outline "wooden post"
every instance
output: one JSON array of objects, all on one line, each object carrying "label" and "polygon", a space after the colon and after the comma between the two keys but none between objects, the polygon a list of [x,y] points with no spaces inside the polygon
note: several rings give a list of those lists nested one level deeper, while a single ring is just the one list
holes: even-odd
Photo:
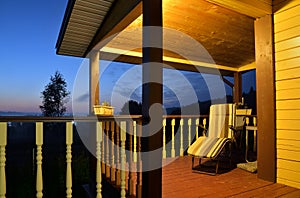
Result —
[{"label": "wooden post", "polygon": [[114,182],[115,182],[115,158],[114,145],[115,147],[114,140],[114,132],[115,128],[114,125],[114,121],[112,121],[111,124],[111,175],[110,173],[111,181]]},{"label": "wooden post", "polygon": [[91,51],[90,53],[90,57],[89,66],[90,66],[89,70],[90,74],[89,79],[89,113],[90,115],[94,115],[94,108],[93,110],[94,105],[100,104],[99,103],[99,59],[100,57],[98,49],[97,51]]},{"label": "wooden post", "polygon": [[128,167],[129,165],[128,174],[129,178],[128,179],[128,191],[129,195],[133,195],[135,192],[135,188],[134,171],[133,153],[133,129],[133,121],[131,122],[132,121],[128,122],[129,126],[128,128],[129,132],[128,134],[129,150],[129,158]]},{"label": "wooden post", "polygon": [[188,146],[192,145],[191,144],[191,130],[192,120],[190,117],[188,120]]},{"label": "wooden post", "polygon": [[136,163],[137,161],[137,132],[136,125],[136,121],[133,121],[133,131],[134,129],[133,134],[133,139],[134,137],[133,143],[134,141],[133,146],[133,162]]},{"label": "wooden post", "polygon": [[5,148],[7,144],[7,123],[5,122],[0,122],[0,196],[1,198],[5,198],[6,194],[6,178],[5,167],[6,159],[5,155],[6,151]]},{"label": "wooden post", "polygon": [[180,156],[183,156],[184,155],[183,142],[183,129],[184,121],[181,117],[180,122]]},{"label": "wooden post", "polygon": [[43,197],[43,191],[42,193],[43,188],[43,184],[42,169],[42,154],[43,136],[43,123],[41,122],[37,122],[36,125],[36,141],[37,151],[36,158],[37,168],[36,185],[36,197],[39,198]]},{"label": "wooden post", "polygon": [[[206,129],[206,126],[207,122],[206,118],[202,118],[204,119],[202,120],[204,129],[205,129]],[[203,132],[203,136],[207,136],[206,131],[204,130]]]},{"label": "wooden post", "polygon": [[105,133],[105,122],[103,122],[105,121],[101,122],[102,126],[102,143],[101,148],[102,146],[101,153],[101,160],[102,158],[101,166],[102,174],[104,174],[106,170],[105,167],[105,143],[104,139],[105,135],[104,137]]},{"label": "wooden post", "polygon": [[163,152],[162,150],[163,153],[162,154],[164,160],[166,157],[166,119],[163,119]]},{"label": "wooden post", "polygon": [[125,198],[126,196],[126,180],[125,176],[126,170],[125,171],[126,159],[125,145],[126,139],[126,121],[121,121],[121,128],[120,130],[121,136],[120,140],[121,139],[121,172],[121,198]]},{"label": "wooden post", "polygon": [[138,198],[142,198],[142,168],[141,151],[141,144],[142,126],[142,122],[140,119],[137,124],[137,129],[138,139],[137,146],[138,153],[137,166],[137,180],[136,193],[136,197]]},{"label": "wooden post", "polygon": [[110,133],[109,128],[109,121],[107,121],[105,122],[106,138],[106,150],[105,148],[106,154],[106,163],[105,168],[106,166],[105,175],[106,173],[106,178],[110,178],[110,154],[109,149],[110,151],[109,144],[109,137]]},{"label": "wooden post", "polygon": [[255,39],[256,61],[256,73],[257,95],[257,106],[258,140],[258,151],[257,155],[258,161],[258,177],[272,182],[276,182],[276,120],[275,113],[276,109],[275,104],[275,69],[274,65],[273,24],[272,15],[268,15],[266,16],[255,20]]},{"label": "wooden post", "polygon": [[102,196],[102,186],[101,181],[102,183],[101,163],[101,150],[102,136],[103,138],[102,133],[103,129],[102,128],[102,124],[101,122],[97,122],[96,135],[96,155],[97,159],[96,166],[96,198],[101,198]]},{"label": "wooden post", "polygon": [[117,149],[116,154],[116,169],[117,167],[116,174],[116,185],[119,186],[121,185],[121,176],[120,172],[121,174],[120,168],[121,170],[120,163],[120,128],[119,124],[121,123],[117,122],[116,125],[116,146],[117,144],[116,151]]},{"label": "wooden post", "polygon": [[[257,130],[253,130],[253,138],[254,142],[253,147],[253,151],[256,152],[257,144]],[[253,117],[253,126],[256,127],[257,126],[256,117]]]},{"label": "wooden post", "polygon": [[[143,0],[143,36],[142,40],[143,44],[143,56],[142,60],[143,64],[142,71],[143,78],[142,97],[142,113],[144,125],[143,130],[143,136],[145,137],[142,144],[142,152],[148,152],[149,152],[148,157],[142,156],[143,167],[144,168],[150,171],[143,171],[143,181],[142,190],[143,198],[158,198],[162,197],[162,152],[150,152],[148,151],[154,151],[162,148],[162,143],[163,139],[162,134],[162,109],[153,109],[151,117],[151,121],[149,124],[150,116],[149,108],[154,108],[154,104],[162,104],[162,57],[163,53],[162,46],[162,29],[156,31],[153,29],[144,29],[150,26],[155,26],[158,28],[162,27],[162,0]],[[159,167],[156,169],[151,171],[152,167]]]},{"label": "wooden post", "polygon": [[173,119],[171,120],[172,134],[172,140],[170,141],[172,141],[171,156],[171,157],[175,157],[175,136],[174,138],[175,130],[175,119]]},{"label": "wooden post", "polygon": [[200,124],[199,119],[198,117],[195,121],[195,125],[196,137],[196,141],[198,139],[199,135],[199,122]]},{"label": "wooden post", "polygon": [[67,198],[71,198],[72,196],[72,170],[71,166],[72,158],[72,152],[71,148],[73,141],[73,123],[71,122],[67,122],[66,125],[66,161],[67,165],[66,174],[66,196]]},{"label": "wooden post", "polygon": [[234,94],[233,97],[233,101],[234,103],[238,103],[241,102],[242,96],[242,79],[241,72],[234,72],[234,85],[233,90]]}]

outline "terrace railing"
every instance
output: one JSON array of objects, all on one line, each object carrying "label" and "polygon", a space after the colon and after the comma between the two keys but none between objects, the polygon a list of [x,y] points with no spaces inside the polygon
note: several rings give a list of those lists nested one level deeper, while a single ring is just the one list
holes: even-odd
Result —
[{"label": "terrace railing", "polygon": [[[44,129],[45,123],[66,123],[65,134],[66,139],[65,144],[66,149],[65,158],[65,167],[66,171],[65,182],[66,197],[72,197],[72,149],[74,128],[78,122],[87,122],[91,124],[91,130],[94,130],[95,156],[96,171],[95,173],[96,197],[102,197],[102,177],[105,177],[108,182],[114,186],[119,188],[121,197],[125,197],[128,195],[134,195],[141,198],[142,192],[142,171],[141,148],[142,118],[139,114],[135,116],[95,117],[57,117],[53,118],[43,117],[0,117],[0,197],[6,197],[6,148],[7,144],[8,130],[10,123],[18,122],[22,123],[29,122],[35,123],[35,156],[36,193],[36,197],[42,197],[44,188],[43,167],[43,163]],[[163,143],[162,154],[163,158],[181,156],[185,154],[185,151],[192,142],[202,134],[200,125],[206,125],[207,116],[187,115],[169,115],[163,117]]]}]

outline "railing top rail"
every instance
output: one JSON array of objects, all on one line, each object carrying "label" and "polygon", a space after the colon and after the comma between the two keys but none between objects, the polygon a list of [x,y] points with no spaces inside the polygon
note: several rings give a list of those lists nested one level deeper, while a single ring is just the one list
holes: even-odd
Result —
[{"label": "railing top rail", "polygon": [[[111,121],[116,120],[114,121],[129,120],[138,120],[142,119],[142,115],[117,115],[113,116],[71,116],[53,117],[33,116],[0,116],[0,122],[68,122],[72,121],[79,122],[86,122],[107,121]],[[207,115],[163,115],[163,118],[206,118],[209,116]]]},{"label": "railing top rail", "polygon": [[208,118],[208,115],[163,115],[163,118]]},{"label": "railing top rail", "polygon": [[89,122],[103,121],[118,120],[126,120],[130,119],[135,120],[139,119],[142,117],[139,115],[117,115],[115,116],[71,116],[53,117],[33,116],[0,116],[0,122],[70,122],[68,121]]}]

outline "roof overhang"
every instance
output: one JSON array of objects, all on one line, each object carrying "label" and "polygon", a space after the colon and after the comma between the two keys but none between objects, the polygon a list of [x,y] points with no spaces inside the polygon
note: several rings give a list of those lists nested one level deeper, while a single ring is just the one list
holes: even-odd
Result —
[{"label": "roof overhang", "polygon": [[[201,67],[206,68],[203,70],[211,71],[211,68],[217,68],[223,71],[231,72],[236,71],[243,71],[255,68],[254,25],[255,18],[263,16],[272,12],[271,0],[248,0],[239,1],[231,0],[222,1],[220,0],[188,0],[189,2],[185,0],[163,0],[163,21],[164,27],[174,29],[188,35],[203,45],[215,62],[209,62],[197,58],[200,54],[193,54],[193,49],[187,49],[186,43],[179,41],[174,41],[168,37],[164,37],[164,43],[172,43],[173,47],[184,53],[189,53],[190,57],[196,57],[187,60],[168,50],[164,50],[164,62],[174,68],[192,71]],[[142,29],[142,0],[136,0],[127,1],[121,0],[69,0],[57,43],[57,54],[81,57],[86,57],[91,50],[95,49],[101,51],[101,59],[120,61],[130,63],[141,63],[142,40],[141,31],[131,35],[122,30]]]}]

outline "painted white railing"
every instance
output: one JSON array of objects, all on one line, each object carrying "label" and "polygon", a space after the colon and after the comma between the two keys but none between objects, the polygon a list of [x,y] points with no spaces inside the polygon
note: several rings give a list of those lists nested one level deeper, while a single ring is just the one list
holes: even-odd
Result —
[{"label": "painted white railing", "polygon": [[[162,153],[163,159],[170,157],[176,157],[176,151],[179,156],[183,156],[186,149],[192,144],[193,138],[197,139],[200,137],[199,130],[202,131],[202,128],[206,126],[206,122],[207,116],[195,116],[189,115],[183,116],[167,115],[169,116],[164,116],[163,121],[163,144]],[[167,128],[168,126],[170,126],[168,131]],[[167,132],[172,133],[167,135]],[[168,142],[167,143],[167,139],[170,139]],[[171,147],[169,152],[168,148]]]},{"label": "painted white railing", "polygon": [[[43,158],[43,128],[45,122],[62,122],[66,123],[66,181],[66,197],[72,197],[72,151],[74,119],[77,122],[89,122],[95,124],[96,162],[96,197],[102,197],[102,180],[103,176],[112,184],[120,188],[120,196],[123,197],[134,195],[137,197],[142,197],[142,177],[141,144],[142,123],[141,116],[122,116],[111,118],[97,118],[93,117],[75,118],[71,117],[55,118],[33,117],[0,117],[0,197],[6,197],[6,184],[5,165],[6,159],[5,152],[5,148],[7,144],[7,134],[8,122],[34,122],[36,126],[36,191],[36,197],[43,197]],[[176,153],[183,157],[184,152],[191,143],[195,137],[199,137],[200,123],[206,126],[206,117],[192,116],[169,116],[163,116],[163,145],[162,154],[163,158],[172,157],[176,157]],[[125,150],[129,150],[128,155],[127,157]]]},{"label": "painted white railing", "polygon": [[0,198],[1,198],[5,197],[6,193],[6,182],[5,165],[6,159],[5,152],[5,148],[7,144],[7,123],[5,122],[0,122]]}]

